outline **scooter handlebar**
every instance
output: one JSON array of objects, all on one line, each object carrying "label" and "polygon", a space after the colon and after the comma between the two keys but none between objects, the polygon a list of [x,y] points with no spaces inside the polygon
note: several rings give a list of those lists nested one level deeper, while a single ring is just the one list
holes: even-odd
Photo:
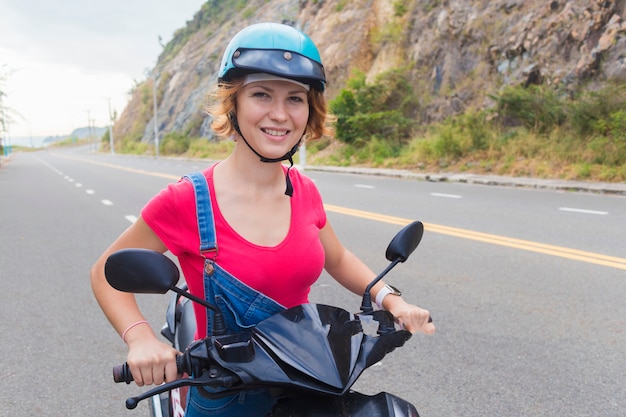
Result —
[{"label": "scooter handlebar", "polygon": [[[127,362],[126,363],[113,367],[113,379],[115,383],[120,383],[124,382],[127,384],[129,384],[134,380],[129,366]],[[179,374],[183,373],[183,364],[184,360],[182,355],[178,355],[176,358],[176,363]]]},{"label": "scooter handlebar", "polygon": [[133,377],[131,372],[127,363],[125,362],[124,364],[113,367],[113,379],[115,383],[119,383],[124,382],[128,384],[133,381]]}]

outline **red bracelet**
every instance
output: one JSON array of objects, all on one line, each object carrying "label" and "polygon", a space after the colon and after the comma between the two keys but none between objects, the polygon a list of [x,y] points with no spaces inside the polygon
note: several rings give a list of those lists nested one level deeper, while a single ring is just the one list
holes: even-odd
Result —
[{"label": "red bracelet", "polygon": [[127,332],[136,326],[142,324],[149,324],[148,321],[144,320],[140,320],[130,325],[126,328],[122,334],[122,338],[125,343],[126,343],[125,337],[126,337]]}]

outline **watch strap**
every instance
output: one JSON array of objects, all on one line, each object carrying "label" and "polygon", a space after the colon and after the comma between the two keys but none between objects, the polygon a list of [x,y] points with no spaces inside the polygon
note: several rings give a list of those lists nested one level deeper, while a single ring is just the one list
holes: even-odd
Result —
[{"label": "watch strap", "polygon": [[398,295],[398,296],[402,294],[396,289],[388,285],[384,285],[382,289],[378,291],[375,298],[375,302],[379,309],[383,310],[383,306],[382,304],[385,297],[390,294]]}]

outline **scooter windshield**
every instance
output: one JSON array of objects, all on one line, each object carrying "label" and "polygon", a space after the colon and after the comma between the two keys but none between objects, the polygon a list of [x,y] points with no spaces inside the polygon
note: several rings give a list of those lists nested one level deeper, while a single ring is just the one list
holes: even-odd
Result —
[{"label": "scooter windshield", "polygon": [[319,304],[304,304],[281,312],[259,323],[251,333],[257,349],[261,348],[273,361],[289,379],[290,383],[314,390],[337,394],[343,394],[351,387],[363,370],[382,359],[388,352],[401,345],[410,337],[410,333],[403,330],[395,331],[378,336],[371,336],[363,333],[363,328],[360,320],[352,314],[340,308]]}]

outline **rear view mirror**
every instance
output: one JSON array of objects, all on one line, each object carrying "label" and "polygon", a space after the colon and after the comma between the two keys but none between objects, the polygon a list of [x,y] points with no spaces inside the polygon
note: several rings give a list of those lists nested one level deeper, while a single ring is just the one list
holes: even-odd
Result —
[{"label": "rear view mirror", "polygon": [[164,294],[178,283],[180,275],[179,271],[175,263],[163,254],[152,250],[132,248],[119,250],[108,257],[105,266],[105,275],[107,280],[112,287],[120,291],[134,293],[141,293]]},{"label": "rear view mirror", "polygon": [[422,222],[415,221],[404,227],[397,233],[389,244],[386,251],[386,258],[391,262],[384,271],[379,274],[366,288],[363,295],[361,307],[362,312],[368,314],[373,311],[371,296],[371,290],[377,282],[379,282],[389,271],[399,263],[405,262],[408,258],[418,246],[422,238],[424,230]]},{"label": "rear view mirror", "polygon": [[406,226],[397,233],[392,240],[389,245],[386,252],[386,259],[392,262],[404,262],[417,247],[422,239],[424,229],[422,222],[416,221]]}]

